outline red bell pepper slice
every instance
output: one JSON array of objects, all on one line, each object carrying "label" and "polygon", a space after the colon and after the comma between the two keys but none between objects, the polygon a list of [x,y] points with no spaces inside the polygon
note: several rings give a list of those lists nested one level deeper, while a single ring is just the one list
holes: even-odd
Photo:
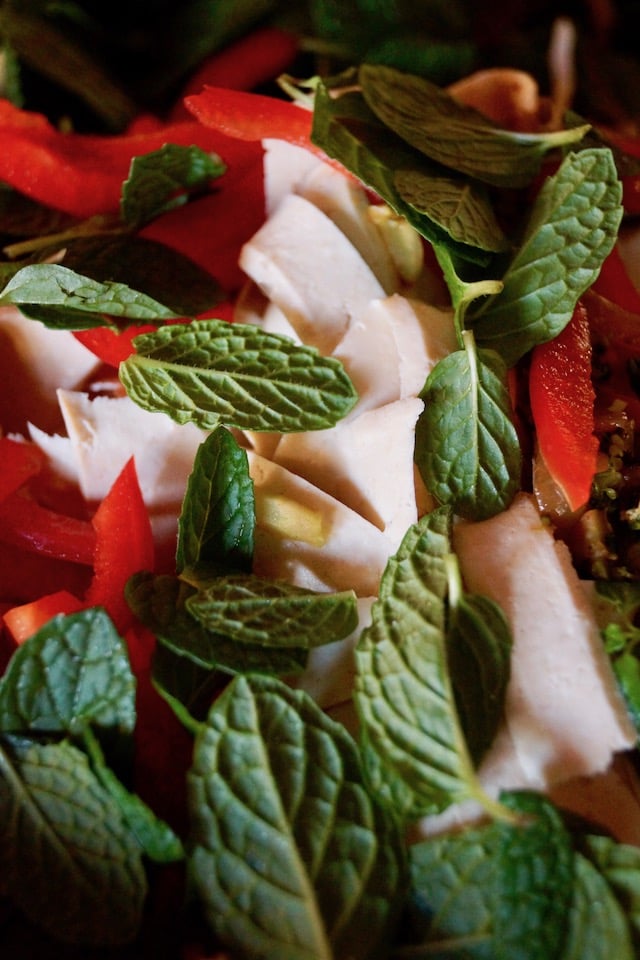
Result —
[{"label": "red bell pepper slice", "polygon": [[582,303],[578,303],[570,322],[557,338],[534,348],[532,352],[529,379],[530,402],[540,453],[551,475],[562,491],[572,512],[582,508],[589,498],[597,461],[599,442],[594,433],[594,414],[595,392],[591,381],[592,357],[589,322],[587,311]]},{"label": "red bell pepper slice", "polygon": [[26,481],[40,473],[45,463],[46,458],[42,451],[33,443],[17,441],[3,435],[0,439],[0,501],[19,489]]},{"label": "red bell pepper slice", "polygon": [[133,325],[121,331],[116,331],[107,327],[98,327],[80,331],[74,331],[75,338],[99,358],[103,362],[117,369],[120,363],[128,358],[134,351],[132,340],[140,334],[153,331],[157,329],[156,325],[148,324],[144,325]]},{"label": "red bell pepper slice", "polygon": [[59,560],[64,560],[79,564],[92,566],[96,540],[95,532],[90,522],[62,514],[41,505],[24,491],[18,490],[0,502],[0,541],[19,548]]},{"label": "red bell pepper slice", "polygon": [[609,255],[605,258],[598,276],[592,287],[598,294],[630,312],[640,314],[640,292],[631,281],[617,243]]},{"label": "red bell pepper slice", "polygon": [[96,535],[96,545],[94,561],[94,576],[85,597],[86,604],[104,606],[120,633],[124,633],[136,620],[125,599],[124,592],[127,581],[136,572],[154,570],[154,542],[149,516],[140,489],[134,459],[130,457],[94,515],[92,525]]},{"label": "red bell pepper slice", "polygon": [[69,614],[77,612],[83,609],[84,605],[76,596],[66,590],[61,590],[54,593],[48,594],[28,603],[15,606],[3,614],[4,623],[16,644],[21,644],[36,632],[57,614]]}]

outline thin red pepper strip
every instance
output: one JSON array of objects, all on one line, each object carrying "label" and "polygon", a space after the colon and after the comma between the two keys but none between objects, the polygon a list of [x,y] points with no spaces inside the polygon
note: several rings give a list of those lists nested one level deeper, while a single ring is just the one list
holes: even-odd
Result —
[{"label": "thin red pepper strip", "polygon": [[3,614],[3,620],[6,627],[16,644],[22,643],[36,632],[57,614],[69,614],[77,612],[83,609],[83,603],[73,594],[66,590],[59,590],[54,593],[46,594],[38,599],[13,607]]},{"label": "thin red pepper strip", "polygon": [[597,293],[622,308],[633,313],[640,314],[640,292],[631,281],[617,243],[603,263],[599,275],[591,288]]},{"label": "thin red pepper strip", "polygon": [[16,491],[28,480],[40,473],[45,463],[45,457],[39,447],[32,443],[19,441],[3,436],[0,440],[0,502]]},{"label": "thin red pepper strip", "polygon": [[154,325],[147,324],[145,325],[135,325],[118,332],[106,327],[98,327],[80,331],[74,331],[75,338],[92,352],[103,362],[117,369],[120,363],[128,358],[134,351],[132,340],[140,334],[153,331],[158,328]]},{"label": "thin red pepper strip", "polygon": [[588,501],[596,468],[599,444],[594,432],[594,412],[595,392],[591,381],[592,357],[589,321],[586,309],[582,303],[578,303],[571,321],[558,337],[532,350],[529,378],[529,391],[531,407],[540,453],[551,475],[562,491],[572,511],[582,508]]},{"label": "thin red pepper strip", "polygon": [[42,555],[60,560],[92,566],[96,541],[95,532],[90,522],[62,514],[44,507],[22,491],[18,490],[0,502],[0,541]]},{"label": "thin red pepper strip", "polygon": [[117,628],[122,634],[135,622],[135,618],[125,599],[124,592],[127,581],[135,573],[142,571],[153,571],[155,564],[153,535],[149,517],[140,489],[134,459],[130,457],[92,518],[92,525],[96,535],[96,545],[94,559],[94,576],[85,597],[87,604],[104,606]]}]

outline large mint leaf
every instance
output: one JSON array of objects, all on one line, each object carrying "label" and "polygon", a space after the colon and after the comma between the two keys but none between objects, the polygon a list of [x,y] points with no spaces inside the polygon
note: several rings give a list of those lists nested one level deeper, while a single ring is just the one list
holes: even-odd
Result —
[{"label": "large mint leaf", "polygon": [[207,152],[196,146],[182,146],[170,143],[157,150],[133,158],[127,180],[123,182],[120,207],[122,219],[130,227],[137,228],[168,210],[187,202],[190,193],[206,188],[211,181],[225,172],[226,167],[220,158]]},{"label": "large mint leaf", "polygon": [[[424,237],[433,244],[445,245],[463,259],[485,264],[490,260],[489,252],[501,247],[491,206],[485,193],[477,189],[470,193],[467,180],[450,172],[441,186],[448,201],[444,206],[442,199],[424,186],[424,182],[445,177],[442,168],[432,163],[385,127],[369,108],[359,92],[344,92],[334,97],[333,82],[318,84],[314,101],[312,140],[329,156],[337,159],[366,185],[373,190],[398,214],[404,217]],[[418,194],[416,181],[422,184]]]},{"label": "large mint leaf", "polygon": [[152,663],[152,681],[159,694],[167,701],[182,724],[189,730],[196,733],[200,722],[204,720],[213,701],[229,680],[229,674],[204,666],[185,656],[177,654],[164,643],[158,643],[155,648]]},{"label": "large mint leaf", "polygon": [[226,572],[232,570],[251,571],[253,559],[255,516],[255,500],[246,451],[240,447],[231,433],[225,427],[217,427],[202,443],[198,449],[187,487],[179,519],[176,568],[179,575],[186,571],[196,574],[202,568]]},{"label": "large mint leaf", "polygon": [[623,909],[630,927],[636,951],[640,952],[640,848],[630,844],[619,843],[604,835],[586,836],[583,851],[603,875]]},{"label": "large mint leaf", "polygon": [[396,555],[389,560],[382,578],[379,597],[372,607],[372,624],[361,633],[356,649],[356,675],[354,697],[360,719],[368,774],[373,790],[392,804],[400,816],[415,817],[440,811],[453,802],[480,793],[458,717],[447,662],[445,608],[447,584],[446,558],[450,551],[450,511],[438,507],[408,531]]},{"label": "large mint leaf", "polygon": [[40,731],[77,733],[88,724],[118,728],[123,731],[131,731],[135,724],[135,681],[129,663],[126,645],[117,633],[109,617],[102,608],[94,608],[66,616],[57,615],[18,648],[13,655],[0,684],[0,730],[17,732]]},{"label": "large mint leaf", "polygon": [[360,66],[358,76],[366,102],[383,123],[409,144],[444,166],[498,187],[514,188],[527,186],[537,174],[543,157],[550,150],[574,144],[582,139],[588,129],[588,125],[543,134],[519,133],[501,129],[481,113],[457,101],[446,92],[426,79],[401,72],[390,67],[366,63]]},{"label": "large mint leaf", "polygon": [[86,755],[68,743],[45,745],[7,736],[0,745],[0,864],[8,895],[30,920],[60,941],[103,946],[125,944],[135,937],[140,923],[147,886],[139,846],[122,817],[117,805],[103,788],[89,767]]},{"label": "large mint leaf", "polygon": [[279,581],[266,580],[255,576],[238,575],[217,578],[186,600],[186,610],[207,629],[240,642],[273,647],[311,648],[342,639],[356,629],[358,621],[356,597],[352,590],[338,593],[320,593]]},{"label": "large mint leaf", "polygon": [[166,413],[179,423],[192,422],[205,429],[211,429],[221,423],[242,429],[285,432],[321,429],[332,426],[354,406],[357,394],[342,365],[333,358],[320,356],[315,349],[295,344],[285,337],[267,333],[250,324],[231,324],[218,320],[203,320],[184,325],[170,325],[135,339],[136,352],[120,366],[120,378],[128,394],[144,409]]},{"label": "large mint leaf", "polygon": [[522,242],[503,278],[503,290],[485,303],[472,320],[473,328],[479,345],[497,350],[508,365],[512,365],[531,348],[558,335],[570,320],[578,299],[595,280],[605,259],[614,245],[622,214],[621,199],[622,191],[611,152],[605,148],[595,148],[569,154],[556,173],[545,181],[538,195]]},{"label": "large mint leaf", "polygon": [[198,588],[170,575],[155,575],[143,572],[133,576],[127,584],[126,593],[128,602],[139,618],[157,637],[159,641],[180,657],[187,658],[200,667],[222,670],[228,673],[263,672],[271,674],[294,674],[304,668],[308,654],[307,650],[287,647],[266,647],[248,643],[240,643],[221,634],[208,630],[189,613],[186,606],[187,600],[196,594]]},{"label": "large mint leaf", "polygon": [[427,488],[439,502],[451,505],[457,514],[473,520],[486,519],[506,509],[521,485],[521,453],[518,436],[511,417],[511,405],[506,383],[506,369],[498,356],[488,351],[476,350],[471,337],[467,331],[464,336],[465,349],[453,352],[438,362],[429,375],[421,395],[425,405],[416,427],[415,461]]},{"label": "large mint leaf", "polygon": [[394,918],[403,872],[402,844],[393,818],[378,807],[363,786],[357,747],[343,726],[331,721],[306,695],[270,678],[236,678],[215,704],[196,742],[193,768],[188,779],[192,825],[190,874],[211,926],[226,944],[243,956],[306,960],[345,957],[360,960],[383,948]]},{"label": "large mint leaf", "polygon": [[575,856],[575,876],[573,900],[567,923],[568,933],[561,960],[614,960],[632,960],[638,955],[633,946],[629,925],[622,909],[605,877],[590,860],[578,853]]},{"label": "large mint leaf", "polygon": [[175,313],[150,297],[123,284],[110,281],[100,282],[76,273],[65,266],[41,263],[25,266],[10,279],[0,294],[0,305],[15,304],[26,316],[40,321],[50,328],[79,330],[105,325],[105,315],[133,322],[155,322],[175,318]]}]

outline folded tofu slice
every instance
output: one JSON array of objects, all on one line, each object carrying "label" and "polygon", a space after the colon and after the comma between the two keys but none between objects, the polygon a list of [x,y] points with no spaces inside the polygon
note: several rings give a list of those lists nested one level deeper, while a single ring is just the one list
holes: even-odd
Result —
[{"label": "folded tofu slice", "polygon": [[[467,590],[489,596],[501,606],[511,624],[514,641],[511,677],[506,696],[505,724],[518,761],[515,781],[521,781],[523,772],[529,787],[546,790],[571,778],[596,774],[608,768],[615,753],[634,747],[637,738],[602,645],[596,621],[565,545],[555,540],[551,528],[541,520],[532,497],[521,493],[507,511],[480,523],[461,522],[455,526],[454,540]],[[522,782],[510,783],[509,766],[500,768],[499,758],[489,756],[484,766],[500,769],[501,783],[492,783],[493,788],[523,786]]]},{"label": "folded tofu slice", "polygon": [[384,297],[385,291],[364,259],[338,227],[312,203],[297,195],[287,195],[259,231],[243,246],[240,257],[240,266],[270,300],[284,313],[298,335],[307,345],[314,346],[323,354],[330,354],[352,321],[360,315],[372,299]]}]

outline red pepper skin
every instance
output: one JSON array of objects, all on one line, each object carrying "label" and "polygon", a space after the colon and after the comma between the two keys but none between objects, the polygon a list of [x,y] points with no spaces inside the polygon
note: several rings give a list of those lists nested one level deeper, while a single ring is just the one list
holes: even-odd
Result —
[{"label": "red pepper skin", "polygon": [[90,522],[60,513],[43,506],[23,491],[18,490],[0,502],[0,542],[47,557],[79,564],[92,566],[96,541],[95,532]]},{"label": "red pepper skin", "polygon": [[592,356],[589,321],[586,309],[582,303],[578,303],[571,321],[557,338],[534,348],[532,352],[529,379],[530,402],[540,453],[550,473],[562,491],[572,511],[582,508],[588,501],[596,468],[599,444],[594,432],[594,413],[595,393],[591,380]]},{"label": "red pepper skin", "polygon": [[124,590],[129,577],[140,571],[153,571],[155,562],[153,536],[148,513],[140,489],[134,459],[130,457],[92,518],[92,526],[96,535],[96,545],[94,559],[94,576],[84,599],[89,606],[104,606],[119,632],[123,633],[136,621],[124,597]]},{"label": "red pepper skin", "polygon": [[143,333],[150,332],[158,329],[154,324],[130,326],[119,333],[108,327],[98,327],[80,331],[74,331],[75,338],[99,358],[102,362],[117,369],[120,363],[128,358],[135,351],[132,342],[133,338]]},{"label": "red pepper skin", "polygon": [[592,287],[596,293],[622,308],[633,313],[640,314],[640,292],[631,281],[617,243],[603,263],[599,274]]},{"label": "red pepper skin", "polygon": [[80,611],[84,605],[76,596],[66,590],[61,590],[43,596],[30,602],[13,607],[3,615],[4,623],[16,644],[21,644],[36,632],[57,614],[70,614]]},{"label": "red pepper skin", "polygon": [[4,436],[0,438],[0,502],[16,491],[28,480],[40,473],[45,463],[45,457],[39,447],[32,443],[16,441]]}]

